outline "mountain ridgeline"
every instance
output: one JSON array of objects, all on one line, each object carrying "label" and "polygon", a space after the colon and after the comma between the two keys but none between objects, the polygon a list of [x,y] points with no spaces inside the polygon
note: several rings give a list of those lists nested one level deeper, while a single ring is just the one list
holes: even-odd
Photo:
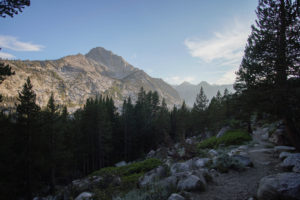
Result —
[{"label": "mountain ridgeline", "polygon": [[46,105],[51,93],[53,93],[57,103],[68,107],[70,111],[74,111],[83,105],[89,97],[95,97],[100,94],[106,96],[112,97],[118,107],[122,104],[123,100],[129,96],[135,101],[139,90],[142,86],[147,91],[157,91],[161,100],[164,98],[169,106],[177,105],[181,104],[181,100],[176,90],[166,83],[161,79],[151,77],[143,71],[136,68],[127,62],[120,56],[116,55],[109,51],[101,47],[91,49],[86,55],[79,54],[67,56],[56,60],[34,61],[26,61],[14,60],[4,61],[15,71],[15,75],[7,78],[0,86],[0,92],[3,96],[4,107],[13,107],[16,101],[17,96],[28,76],[30,77],[35,91],[37,95],[37,103],[43,107]]},{"label": "mountain ridgeline", "polygon": [[183,82],[182,84],[173,86],[179,94],[182,99],[185,100],[186,104],[190,107],[192,107],[195,101],[197,94],[199,94],[200,88],[202,87],[204,92],[206,95],[208,99],[210,99],[217,94],[218,90],[222,93],[223,93],[226,88],[227,88],[230,93],[234,93],[233,85],[232,84],[224,85],[211,85],[208,83],[204,81],[203,81],[198,84],[199,85],[194,85],[187,82]]}]

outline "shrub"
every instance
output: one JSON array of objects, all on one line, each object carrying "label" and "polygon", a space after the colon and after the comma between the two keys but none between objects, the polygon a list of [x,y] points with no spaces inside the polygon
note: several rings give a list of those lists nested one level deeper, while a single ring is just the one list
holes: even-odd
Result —
[{"label": "shrub", "polygon": [[222,173],[224,173],[228,172],[229,169],[232,169],[240,171],[246,169],[244,168],[246,167],[241,164],[235,159],[231,157],[227,154],[225,153],[219,154],[216,160],[212,165],[211,168],[215,169]]},{"label": "shrub", "polygon": [[[109,167],[103,168],[90,174],[90,176],[99,176],[103,177],[103,181],[98,184],[98,188],[95,189],[93,193],[95,194],[94,197],[96,199],[112,200],[113,195],[119,194],[123,194],[127,192],[136,188],[139,178],[143,176],[146,172],[151,170],[163,164],[160,160],[153,158],[146,160],[119,167]],[[115,177],[121,177],[121,185],[112,185],[111,180]]]},{"label": "shrub", "polygon": [[215,137],[215,136],[202,141],[198,144],[198,149],[212,148],[216,148],[221,144],[225,146],[234,145],[238,145],[251,140],[251,137],[247,132],[239,130],[230,130],[232,131],[227,131],[224,135],[218,138]]},{"label": "shrub", "polygon": [[217,143],[217,139],[218,140],[214,135],[213,137],[211,137],[202,141],[198,144],[198,148],[202,149],[209,148],[214,148]]},{"label": "shrub", "polygon": [[251,140],[251,137],[247,132],[239,130],[232,130],[234,131],[229,131],[224,134],[224,135],[217,139],[217,141],[216,145],[224,144],[225,146],[234,145],[238,145]]},{"label": "shrub", "polygon": [[109,167],[103,168],[99,170],[92,173],[91,176],[99,176],[114,175],[123,176],[130,175],[136,173],[136,174],[143,173],[144,173],[153,169],[157,167],[163,163],[159,160],[154,158],[150,158],[143,161],[133,163],[125,166],[117,167]]}]

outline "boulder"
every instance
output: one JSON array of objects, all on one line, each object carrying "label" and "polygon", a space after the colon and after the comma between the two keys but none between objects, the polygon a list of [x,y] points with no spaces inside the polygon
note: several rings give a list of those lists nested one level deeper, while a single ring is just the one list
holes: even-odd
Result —
[{"label": "boulder", "polygon": [[143,187],[158,180],[167,175],[167,171],[164,166],[160,166],[148,172],[142,177],[140,178],[139,183],[140,187]]},{"label": "boulder", "polygon": [[280,153],[283,152],[294,152],[296,150],[295,147],[289,146],[275,146],[274,148],[276,152]]},{"label": "boulder", "polygon": [[172,193],[168,199],[169,200],[185,200],[185,198],[178,194],[174,193],[173,194]]},{"label": "boulder", "polygon": [[280,159],[283,160],[291,154],[290,152],[281,152],[279,156]]},{"label": "boulder", "polygon": [[200,177],[193,175],[191,175],[184,178],[180,179],[177,185],[177,190],[182,191],[204,191],[206,188],[206,182],[204,178],[205,177],[199,178]]},{"label": "boulder", "polygon": [[244,156],[240,155],[233,155],[232,158],[242,165],[246,167],[250,167],[254,165],[253,164],[249,157]]},{"label": "boulder", "polygon": [[186,153],[185,149],[186,148],[182,147],[178,149],[178,154],[181,158],[185,157]]},{"label": "boulder", "polygon": [[193,140],[191,138],[187,138],[185,141],[186,144],[191,144],[189,145],[193,144]]},{"label": "boulder", "polygon": [[172,175],[176,174],[176,173],[188,171],[192,169],[192,162],[188,161],[181,163],[175,163],[171,166],[170,170]]},{"label": "boulder", "polygon": [[84,192],[82,193],[75,198],[75,200],[90,200],[93,195],[92,193],[88,192]]},{"label": "boulder", "polygon": [[156,152],[153,150],[152,150],[147,154],[146,158],[153,158],[154,157]]},{"label": "boulder", "polygon": [[295,172],[300,173],[300,153],[294,153],[289,155],[288,155],[281,164],[281,166],[286,168],[291,169]]},{"label": "boulder", "polygon": [[258,200],[300,200],[300,174],[296,173],[282,173],[278,174],[272,175],[264,177],[260,180],[259,187],[257,193]]},{"label": "boulder", "polygon": [[226,127],[221,128],[216,137],[218,138],[224,135],[230,128],[229,126],[224,126]]},{"label": "boulder", "polygon": [[87,178],[73,180],[72,183],[73,190],[77,191],[79,193],[83,192],[88,190],[98,183],[103,180],[103,178],[99,176],[94,176],[90,177],[85,177]]},{"label": "boulder", "polygon": [[163,188],[167,190],[168,191],[170,191],[175,190],[173,189],[177,187],[178,177],[179,176],[170,176],[168,177],[163,179],[158,182],[158,186],[159,184],[160,188]]}]

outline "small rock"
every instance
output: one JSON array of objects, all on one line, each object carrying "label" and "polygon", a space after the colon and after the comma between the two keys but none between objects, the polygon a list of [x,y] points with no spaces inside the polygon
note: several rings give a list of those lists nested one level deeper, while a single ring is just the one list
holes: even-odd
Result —
[{"label": "small rock", "polygon": [[210,157],[214,157],[218,155],[218,152],[216,150],[212,149],[210,150],[209,150],[208,154]]},{"label": "small rock", "polygon": [[171,194],[171,196],[167,199],[170,200],[185,200],[185,198],[180,195],[176,193],[175,193]]},{"label": "small rock", "polygon": [[181,158],[185,156],[186,152],[184,147],[178,149],[178,154]]},{"label": "small rock", "polygon": [[186,144],[193,144],[193,140],[190,138],[188,138],[185,140]]},{"label": "small rock", "polygon": [[126,166],[127,165],[126,161],[121,161],[115,164],[116,167]]},{"label": "small rock", "polygon": [[206,166],[207,166],[207,164],[212,160],[208,158],[201,158],[194,161],[194,166],[197,168],[202,168]]},{"label": "small rock", "polygon": [[89,192],[84,192],[82,193],[75,198],[75,200],[87,200],[91,199],[91,198],[93,194]]},{"label": "small rock", "polygon": [[177,189],[180,191],[204,191],[206,188],[206,182],[204,178],[205,177],[199,178],[200,177],[193,175],[191,175],[187,177],[180,180],[179,181],[177,185]]},{"label": "small rock", "polygon": [[275,146],[274,148],[276,152],[280,153],[283,152],[292,152],[296,150],[295,147],[289,146]]},{"label": "small rock", "polygon": [[267,176],[261,179],[259,185],[257,196],[259,200],[269,200],[273,199],[275,200],[279,199],[284,200],[300,200],[300,174],[296,173],[281,173],[279,174],[278,174]]}]

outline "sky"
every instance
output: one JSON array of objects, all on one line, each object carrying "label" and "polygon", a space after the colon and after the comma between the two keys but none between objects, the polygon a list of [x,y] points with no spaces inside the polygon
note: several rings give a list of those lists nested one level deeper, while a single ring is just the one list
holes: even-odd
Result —
[{"label": "sky", "polygon": [[83,0],[31,0],[31,5],[25,8],[22,13],[12,17],[0,18],[0,57],[7,59],[36,60],[51,60],[78,53],[85,54],[92,48],[101,46],[122,57],[132,65],[143,70],[153,77],[162,79],[171,84],[179,84],[185,81],[196,84],[202,81],[206,81],[212,84],[229,84],[235,81],[235,72],[239,67],[247,40],[256,18],[255,11],[258,1],[254,0]]}]

